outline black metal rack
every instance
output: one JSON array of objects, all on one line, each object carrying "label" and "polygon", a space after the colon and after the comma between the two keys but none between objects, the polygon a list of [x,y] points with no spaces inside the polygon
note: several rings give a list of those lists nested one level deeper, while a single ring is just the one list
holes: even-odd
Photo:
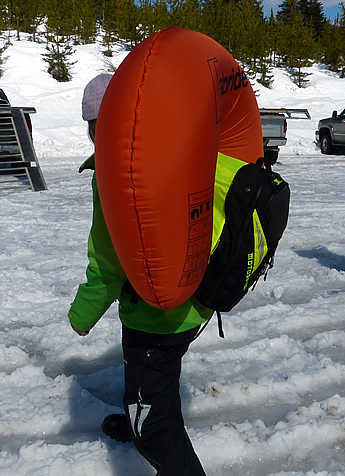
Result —
[{"label": "black metal rack", "polygon": [[17,185],[29,185],[33,191],[39,191],[46,190],[47,188],[35,151],[32,140],[31,131],[31,123],[30,114],[36,113],[36,109],[32,107],[12,107],[9,102],[4,92],[0,88],[0,183],[14,183]]}]

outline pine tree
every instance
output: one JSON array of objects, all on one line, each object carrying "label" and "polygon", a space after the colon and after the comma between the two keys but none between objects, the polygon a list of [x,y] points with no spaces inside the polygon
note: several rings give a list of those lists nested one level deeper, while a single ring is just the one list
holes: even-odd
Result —
[{"label": "pine tree", "polygon": [[159,31],[170,26],[171,26],[170,17],[170,12],[169,14],[167,3],[163,0],[156,0],[154,4],[154,21],[155,31]]},{"label": "pine tree", "polygon": [[311,61],[314,45],[311,32],[311,27],[305,26],[302,14],[300,12],[292,14],[289,25],[286,25],[286,32],[289,39],[289,47],[286,51],[286,65],[291,71],[291,76],[294,82],[300,87],[306,87],[308,83],[308,79],[309,73],[305,72],[305,68],[310,67],[312,63]]},{"label": "pine tree", "polygon": [[48,53],[42,55],[45,62],[48,62],[48,73],[55,79],[60,82],[65,82],[70,81],[72,77],[70,71],[75,62],[71,61],[71,57],[75,51],[71,45],[73,36],[76,32],[76,18],[73,4],[73,0],[50,0],[45,6],[47,15],[46,30],[47,48]]},{"label": "pine tree", "polygon": [[274,78],[272,71],[272,63],[268,56],[259,58],[257,67],[258,71],[257,77],[257,81],[264,86],[268,88],[270,88],[272,85]]},{"label": "pine tree", "polygon": [[91,43],[95,42],[97,30],[96,25],[96,8],[93,0],[73,0],[73,16],[75,19],[74,35],[75,37],[75,45],[80,43],[85,44]]},{"label": "pine tree", "polygon": [[7,23],[6,4],[6,0],[0,0],[0,31],[3,31],[7,29]]},{"label": "pine tree", "polygon": [[112,57],[112,45],[118,38],[116,27],[116,17],[118,9],[117,0],[103,0],[101,4],[99,4],[98,11],[98,17],[102,30],[102,43],[104,48],[103,54],[107,57]]},{"label": "pine tree", "polygon": [[283,22],[276,19],[271,9],[271,13],[267,23],[266,22],[267,35],[267,39],[269,47],[269,53],[272,66],[278,66],[280,61],[279,52],[279,42],[281,38],[280,29]]},{"label": "pine tree", "polygon": [[322,34],[323,27],[325,22],[325,16],[323,11],[324,9],[322,3],[318,0],[297,0],[297,11],[301,12],[304,20],[305,25],[311,24],[313,28],[314,36],[315,39],[319,38]]},{"label": "pine tree", "polygon": [[220,34],[220,42],[230,53],[232,50],[232,44],[235,37],[236,40],[236,31],[235,24],[236,20],[235,15],[236,6],[234,2],[230,1],[225,1],[223,7],[222,11],[220,12],[222,16],[220,23],[221,27]]},{"label": "pine tree", "polygon": [[166,0],[167,2],[168,10],[170,14],[170,19],[171,25],[183,27],[185,22],[186,8],[186,0]]},{"label": "pine tree", "polygon": [[277,19],[282,21],[286,24],[290,23],[291,21],[292,16],[296,14],[297,12],[297,0],[283,0],[281,4],[278,5]]},{"label": "pine tree", "polygon": [[72,49],[69,38],[64,36],[56,35],[49,35],[47,38],[48,42],[47,47],[48,53],[42,55],[44,61],[48,63],[48,72],[53,78],[59,82],[67,82],[71,80],[72,76],[70,72],[71,67],[76,63],[69,60],[75,50]]},{"label": "pine tree", "polygon": [[3,65],[4,63],[3,56],[2,56],[6,49],[7,49],[8,45],[8,43],[7,42],[4,46],[0,47],[0,79],[3,75]]},{"label": "pine tree", "polygon": [[138,22],[137,29],[140,35],[140,41],[147,37],[156,31],[156,25],[155,6],[152,0],[139,0],[138,17]]},{"label": "pine tree", "polygon": [[231,42],[231,28],[229,22],[229,11],[234,12],[233,4],[229,5],[222,0],[205,0],[202,7],[201,14],[201,31],[215,40],[228,49]]},{"label": "pine tree", "polygon": [[45,4],[44,12],[47,17],[46,24],[46,28],[49,35],[52,31],[56,35],[64,37],[71,37],[75,33],[76,17],[76,13],[74,7],[73,0],[48,0]]},{"label": "pine tree", "polygon": [[317,0],[311,0],[310,11],[310,16],[317,39],[318,38],[322,35],[323,29],[326,19],[324,12],[324,8],[322,3]]},{"label": "pine tree", "polygon": [[119,38],[126,41],[130,43],[131,47],[135,46],[135,45],[141,41],[142,37],[139,25],[139,8],[134,0],[117,0],[116,5],[116,31]]},{"label": "pine tree", "polygon": [[200,4],[199,0],[186,0],[186,11],[185,24],[185,28],[190,29],[196,31],[200,31],[201,29],[201,11]]},{"label": "pine tree", "polygon": [[340,77],[345,77],[345,59],[344,55],[345,49],[345,30],[341,20],[337,20],[333,23],[329,20],[327,20],[324,26],[322,40],[321,38],[322,50],[322,56],[321,61],[329,66],[331,70],[340,73]]},{"label": "pine tree", "polygon": [[19,7],[18,3],[14,0],[5,0],[2,4],[3,20],[7,30],[16,30],[17,32],[17,39],[20,39],[19,18],[18,11]]},{"label": "pine tree", "polygon": [[6,8],[9,14],[10,18],[10,27],[17,31],[17,38],[19,41],[21,32],[29,33],[33,34],[34,41],[38,26],[43,23],[42,0],[27,0],[24,2],[21,0],[8,0],[6,3]]},{"label": "pine tree", "polygon": [[264,18],[262,0],[240,0],[236,5],[234,12],[234,19],[233,28],[231,32],[231,52],[236,59],[242,63],[247,73],[251,76],[258,74],[260,63],[262,68],[266,68],[261,61],[268,56],[268,46],[266,42],[266,26]]}]

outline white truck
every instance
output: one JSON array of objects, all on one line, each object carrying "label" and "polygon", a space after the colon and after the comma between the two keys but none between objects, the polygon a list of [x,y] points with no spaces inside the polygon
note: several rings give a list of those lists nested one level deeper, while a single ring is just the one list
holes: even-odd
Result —
[{"label": "white truck", "polygon": [[284,146],[287,141],[287,119],[312,119],[307,109],[296,109],[274,108],[259,108],[260,112],[262,127],[264,150],[264,155],[272,165],[276,163],[279,152],[279,147]]}]

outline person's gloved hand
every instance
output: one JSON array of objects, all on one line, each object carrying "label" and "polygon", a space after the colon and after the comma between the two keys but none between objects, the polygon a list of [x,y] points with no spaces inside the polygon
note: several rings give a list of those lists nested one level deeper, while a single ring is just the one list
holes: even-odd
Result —
[{"label": "person's gloved hand", "polygon": [[76,328],[71,324],[72,329],[79,335],[81,336],[85,336],[89,334],[89,331],[82,331]]}]

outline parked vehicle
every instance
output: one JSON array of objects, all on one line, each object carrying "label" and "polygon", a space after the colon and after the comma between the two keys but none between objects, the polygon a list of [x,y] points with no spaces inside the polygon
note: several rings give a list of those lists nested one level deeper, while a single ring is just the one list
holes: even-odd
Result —
[{"label": "parked vehicle", "polygon": [[279,152],[279,147],[284,146],[287,141],[287,119],[312,119],[307,109],[295,109],[275,108],[271,109],[261,108],[260,112],[262,127],[264,150],[264,155],[269,161],[273,165],[277,160]]},{"label": "parked vehicle", "polygon": [[337,111],[333,111],[332,117],[320,120],[318,124],[318,128],[315,132],[315,136],[317,144],[319,145],[323,154],[330,154],[334,152],[337,148],[344,147],[345,149],[345,108],[338,116]]}]

